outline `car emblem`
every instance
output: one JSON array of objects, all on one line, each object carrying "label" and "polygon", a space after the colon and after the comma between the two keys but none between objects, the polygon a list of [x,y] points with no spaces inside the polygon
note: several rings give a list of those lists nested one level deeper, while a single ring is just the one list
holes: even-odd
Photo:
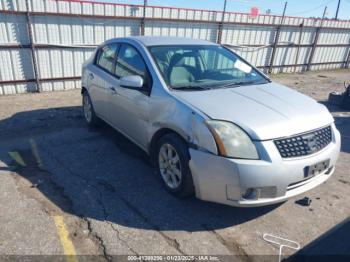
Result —
[{"label": "car emblem", "polygon": [[304,138],[307,140],[307,144],[309,148],[310,151],[312,152],[316,150],[317,148],[317,144],[316,137],[313,135],[309,136]]}]

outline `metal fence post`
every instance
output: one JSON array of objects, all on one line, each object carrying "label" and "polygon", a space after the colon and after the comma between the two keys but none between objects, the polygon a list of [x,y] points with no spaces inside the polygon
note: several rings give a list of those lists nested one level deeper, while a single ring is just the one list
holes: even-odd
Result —
[{"label": "metal fence post", "polygon": [[33,71],[35,80],[37,87],[37,92],[41,92],[42,91],[41,88],[38,73],[37,58],[36,60],[35,45],[33,39],[32,24],[29,6],[29,0],[27,0],[25,1],[26,7],[26,12],[27,24],[27,28],[28,32],[30,49],[31,49],[31,54],[33,66]]},{"label": "metal fence post", "polygon": [[350,68],[350,48],[349,46],[348,56],[347,54],[347,59],[346,60],[343,68]]},{"label": "metal fence post", "polygon": [[342,68],[348,68],[350,65],[350,41],[348,47],[347,55],[345,59],[343,65],[342,63]]},{"label": "metal fence post", "polygon": [[285,2],[283,13],[280,24],[278,26],[276,30],[276,32],[274,40],[272,52],[269,66],[268,73],[272,73],[273,66],[274,64],[274,60],[276,52],[278,41],[279,41],[280,31],[283,25],[285,14],[287,6],[287,2]]},{"label": "metal fence post", "polygon": [[295,60],[294,72],[296,72],[296,70],[299,58],[300,49],[302,36],[304,23],[304,19],[300,25],[299,36],[298,40],[298,44],[296,53]]},{"label": "metal fence post", "polygon": [[316,28],[315,37],[313,42],[312,47],[310,54],[309,59],[307,66],[306,71],[310,71],[312,62],[314,56],[315,50],[317,46],[318,41],[320,32],[323,25],[324,19],[325,19],[325,15],[327,10],[327,5],[324,10],[323,16],[321,20],[320,26]]}]

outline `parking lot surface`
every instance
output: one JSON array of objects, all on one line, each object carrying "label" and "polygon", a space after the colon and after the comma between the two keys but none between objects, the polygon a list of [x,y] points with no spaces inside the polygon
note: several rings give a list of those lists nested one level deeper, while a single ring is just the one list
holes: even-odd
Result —
[{"label": "parking lot surface", "polygon": [[[268,233],[295,241],[305,247],[348,218],[350,213],[350,113],[333,106],[329,107],[342,134],[342,150],[333,177],[320,187],[281,204],[266,207],[243,209],[201,201],[194,198],[178,199],[164,190],[145,153],[105,123],[94,129],[87,128],[81,112],[81,97],[79,89],[70,91],[0,97],[0,255],[62,255],[66,254],[89,255],[86,259],[105,261],[112,260],[118,255],[213,255],[222,260],[249,261],[277,261],[278,248],[263,240],[262,235]],[[343,91],[343,81],[350,83],[350,70],[326,72],[311,72],[306,74],[278,75],[273,79],[311,96],[324,104],[330,91]],[[312,199],[309,206],[302,204],[304,196]],[[285,248],[284,255],[289,256],[296,251]],[[347,240],[342,240],[345,250],[350,241],[347,233]]]}]

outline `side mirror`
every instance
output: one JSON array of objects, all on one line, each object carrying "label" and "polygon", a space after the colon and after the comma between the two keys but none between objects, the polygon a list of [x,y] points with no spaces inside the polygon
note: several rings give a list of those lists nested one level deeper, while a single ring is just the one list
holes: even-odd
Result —
[{"label": "side mirror", "polygon": [[128,75],[130,76],[125,76],[121,78],[120,79],[120,86],[123,87],[139,89],[143,87],[144,81],[142,77],[138,75]]}]

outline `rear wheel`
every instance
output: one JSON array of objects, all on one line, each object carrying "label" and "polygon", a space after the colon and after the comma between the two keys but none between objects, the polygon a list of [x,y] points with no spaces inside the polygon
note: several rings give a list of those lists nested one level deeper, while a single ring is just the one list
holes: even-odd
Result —
[{"label": "rear wheel", "polygon": [[95,113],[90,97],[87,91],[85,91],[82,96],[83,112],[85,120],[89,127],[96,126],[98,123],[98,118]]},{"label": "rear wheel", "polygon": [[183,197],[186,196],[191,195],[194,191],[192,176],[189,167],[189,162],[190,158],[187,145],[180,137],[174,134],[167,134],[159,140],[157,149],[156,154],[156,164],[157,170],[166,189],[175,195]]}]

